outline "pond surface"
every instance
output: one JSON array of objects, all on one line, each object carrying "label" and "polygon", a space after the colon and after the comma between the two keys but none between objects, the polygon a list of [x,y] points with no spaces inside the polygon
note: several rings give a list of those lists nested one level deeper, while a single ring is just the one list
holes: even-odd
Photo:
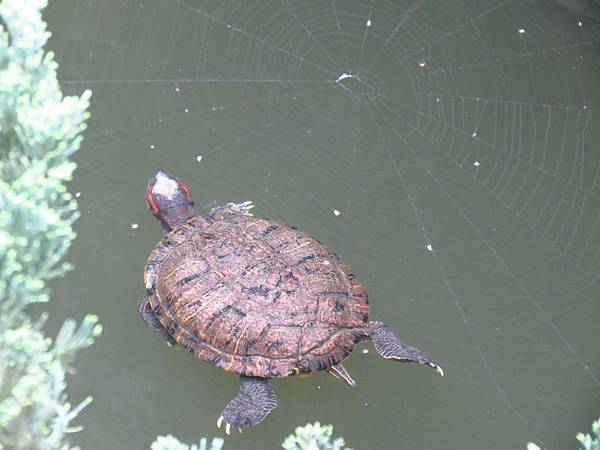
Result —
[{"label": "pond surface", "polygon": [[552,449],[575,448],[574,434],[588,429],[600,412],[600,106],[600,24],[596,2],[530,0],[390,1],[337,1],[53,0],[45,13],[60,66],[61,85],[68,94],[93,89],[91,116],[71,190],[78,193],[82,215],[75,227],[79,235],[68,256],[77,268],[53,286],[53,301],[49,306],[56,327],[63,317],[97,313],[106,331],[93,347],[81,353],[69,389],[73,403],[90,394],[96,398],[77,420],[86,429],[72,438],[85,449],[145,449],[157,435],[171,433],[190,443],[204,436],[221,436],[215,422],[222,408],[238,390],[238,379],[169,346],[137,316],[136,303],[144,291],[142,272],[149,251],[161,237],[160,226],[146,209],[144,188],[153,171],[159,167],[177,174],[189,185],[200,212],[218,203],[254,201],[256,215],[277,219],[305,230],[335,249],[352,267],[369,292],[373,319],[384,319],[403,339],[435,356],[445,368],[444,379],[430,369],[385,361],[366,343],[359,346],[345,364],[359,384],[352,389],[328,375],[274,381],[280,405],[258,428],[226,438],[225,449],[275,449],[296,426],[315,420],[330,424],[354,449],[524,449],[529,440]]}]

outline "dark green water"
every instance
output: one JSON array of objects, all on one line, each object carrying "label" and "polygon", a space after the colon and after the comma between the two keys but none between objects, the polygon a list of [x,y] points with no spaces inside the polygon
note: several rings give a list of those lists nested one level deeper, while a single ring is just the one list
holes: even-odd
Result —
[{"label": "dark green water", "polygon": [[[78,237],[68,257],[77,268],[54,286],[51,312],[56,325],[65,317],[98,313],[106,331],[100,340],[77,359],[78,374],[70,379],[70,396],[74,402],[91,393],[96,400],[77,419],[86,429],[72,438],[86,449],[144,449],[159,434],[171,433],[188,442],[223,433],[214,425],[221,409],[237,391],[238,379],[169,347],[136,316],[135,303],[143,293],[142,272],[146,256],[162,234],[145,206],[146,181],[158,166],[186,180],[200,209],[215,203],[254,200],[256,215],[275,218],[306,230],[337,250],[351,265],[369,291],[373,317],[385,320],[407,341],[437,357],[446,369],[444,379],[428,369],[384,361],[365,343],[352,354],[346,365],[359,384],[353,389],[326,375],[273,382],[281,406],[255,429],[226,438],[225,449],[275,449],[295,426],[315,420],[330,424],[355,449],[524,449],[529,440],[552,449],[575,448],[574,436],[600,415],[600,21],[549,0],[335,1],[53,0],[46,12],[64,90],[70,94],[93,88],[92,114],[71,189],[80,193],[81,218],[76,225]],[[594,15],[594,2],[587,2],[587,14]]]}]

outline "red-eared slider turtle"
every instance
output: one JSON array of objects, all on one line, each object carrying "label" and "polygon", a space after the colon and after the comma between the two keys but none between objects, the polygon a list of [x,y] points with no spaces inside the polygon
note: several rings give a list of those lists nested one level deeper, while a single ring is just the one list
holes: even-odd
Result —
[{"label": "red-eared slider turtle", "polygon": [[189,190],[180,180],[158,169],[147,186],[147,204],[162,225],[164,236],[148,257],[144,275],[147,293],[138,303],[138,310],[148,325],[161,332],[168,343],[181,345],[201,359],[241,376],[241,389],[222,412],[217,425],[225,421],[227,433],[231,426],[240,428],[254,426],[276,407],[276,398],[268,379],[325,371],[352,385],[356,384],[342,364],[357,342],[370,338],[379,354],[387,359],[429,365],[443,375],[440,365],[425,353],[400,341],[386,324],[368,321],[369,306],[365,290],[347,264],[327,247],[307,234],[283,223],[250,215],[251,203],[229,204],[213,209],[208,215],[195,215]]}]

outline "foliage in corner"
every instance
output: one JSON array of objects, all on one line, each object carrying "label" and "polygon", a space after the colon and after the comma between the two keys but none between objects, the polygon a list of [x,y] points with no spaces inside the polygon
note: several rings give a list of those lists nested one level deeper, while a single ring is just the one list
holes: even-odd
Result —
[{"label": "foliage in corner", "polygon": [[[286,450],[352,450],[352,449],[344,447],[345,443],[343,438],[337,438],[332,442],[333,427],[330,425],[321,426],[318,421],[313,424],[308,424],[302,427],[297,427],[294,434],[289,435],[283,442],[282,447]],[[166,436],[159,436],[150,448],[153,450],[222,450],[224,441],[218,437],[213,439],[210,447],[207,447],[207,442],[206,438],[202,438],[199,444],[190,446],[181,442],[173,436],[170,435]]]},{"label": "foliage in corner", "polygon": [[41,329],[46,316],[34,321],[26,313],[26,305],[48,301],[47,281],[65,273],[69,268],[63,259],[74,237],[72,224],[78,217],[77,205],[65,185],[71,178],[76,165],[68,159],[80,146],[91,94],[88,90],[81,96],[63,97],[56,75],[57,66],[52,54],[42,49],[50,35],[40,14],[47,0],[1,0],[0,8],[0,449],[69,449],[64,433],[74,430],[68,424],[91,399],[87,399],[74,408],[66,401],[65,376],[78,350],[89,346],[102,330],[95,316],[86,316],[78,327],[73,320],[67,320],[54,341],[44,336]]},{"label": "foliage in corner", "polygon": [[321,426],[318,421],[313,424],[307,424],[301,427],[297,427],[294,434],[288,436],[283,442],[282,447],[286,450],[353,450],[349,448],[344,447],[345,443],[343,438],[337,438],[331,441],[334,426],[330,425]]},{"label": "foliage in corner", "polygon": [[151,450],[222,450],[224,442],[224,440],[220,438],[213,438],[209,446],[208,446],[207,438],[202,438],[198,444],[194,444],[190,446],[181,442],[170,434],[166,436],[159,436],[151,446]]},{"label": "foliage in corner", "polygon": [[[582,433],[578,433],[576,437],[579,442],[581,443],[582,447],[580,450],[600,450],[600,418],[593,422],[592,427],[592,435]],[[527,450],[541,450],[540,447],[533,443],[529,443],[527,446]]]}]

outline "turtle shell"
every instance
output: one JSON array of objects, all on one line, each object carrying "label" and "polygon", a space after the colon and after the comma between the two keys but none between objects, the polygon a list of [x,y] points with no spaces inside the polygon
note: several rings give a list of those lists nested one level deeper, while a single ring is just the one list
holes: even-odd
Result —
[{"label": "turtle shell", "polygon": [[272,378],[323,370],[342,361],[365,335],[369,309],[366,292],[347,265],[328,248],[307,234],[285,224],[240,213],[220,212],[211,215],[194,217],[168,234],[149,255],[144,274],[151,305],[161,323],[174,339],[198,357],[225,370],[248,376]]}]

